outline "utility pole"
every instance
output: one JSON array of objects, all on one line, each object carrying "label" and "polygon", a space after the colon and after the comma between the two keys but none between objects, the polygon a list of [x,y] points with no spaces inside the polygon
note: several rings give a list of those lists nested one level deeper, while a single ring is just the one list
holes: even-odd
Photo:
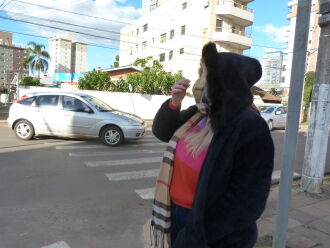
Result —
[{"label": "utility pole", "polygon": [[316,75],[313,91],[311,110],[311,118],[305,150],[303,171],[302,172],[301,186],[303,190],[312,193],[320,193],[325,169],[325,167],[329,131],[330,111],[330,0],[319,0],[320,10],[319,24],[321,31],[319,42],[319,49],[317,62]]},{"label": "utility pole", "polygon": [[276,227],[273,242],[273,248],[285,248],[288,225],[288,218],[290,205],[292,184],[296,154],[296,148],[300,114],[300,110],[302,98],[303,85],[305,74],[307,47],[311,9],[311,0],[298,0],[296,27],[294,42],[293,57],[291,69],[291,77],[287,121],[284,145],[283,160],[281,168],[280,187],[277,206]]}]

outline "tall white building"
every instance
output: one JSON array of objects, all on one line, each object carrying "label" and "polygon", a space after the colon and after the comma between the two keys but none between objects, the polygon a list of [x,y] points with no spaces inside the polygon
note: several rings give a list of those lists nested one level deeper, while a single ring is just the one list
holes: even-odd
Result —
[{"label": "tall white building", "polygon": [[51,59],[49,64],[49,68],[48,73],[51,77],[56,73],[81,73],[87,71],[87,44],[82,42],[72,41],[72,36],[68,35],[66,36],[56,37],[49,39],[49,52]]},{"label": "tall white building", "polygon": [[279,51],[272,51],[274,52],[269,52],[265,53],[263,57],[260,61],[262,66],[263,72],[262,78],[260,80],[257,84],[260,87],[265,89],[276,88],[280,88],[281,84],[284,80],[284,77],[282,76],[283,68],[283,56],[284,56],[283,52]]},{"label": "tall white building", "polygon": [[159,60],[163,65],[165,70],[175,73],[181,71],[185,77],[193,81],[197,78],[198,69],[200,64],[200,56],[203,45],[210,41],[216,42],[218,51],[228,51],[242,54],[244,50],[250,49],[252,40],[250,34],[247,33],[245,29],[252,25],[254,16],[253,10],[246,5],[254,0],[239,0],[235,1],[227,0],[211,0],[207,1],[185,0],[181,1],[173,0],[143,0],[143,9],[141,18],[137,20],[132,24],[127,25],[121,29],[120,44],[120,58],[119,62],[120,66],[130,65],[138,58],[145,58],[151,55],[154,60]]},{"label": "tall white building", "polygon": [[[319,14],[318,15],[319,5],[318,0],[312,0],[311,15],[310,19],[309,34],[307,51],[306,72],[311,71],[316,71],[316,66],[318,51],[320,31],[320,28],[318,24],[318,20]],[[287,16],[289,23],[287,27],[287,39],[288,37],[287,47],[285,51],[285,56],[284,65],[285,69],[284,76],[284,81],[281,85],[281,87],[286,88],[290,88],[291,72],[293,54],[294,42],[296,21],[297,15],[297,10],[298,0],[293,0],[288,2],[288,6],[291,10]]]},{"label": "tall white building", "polygon": [[71,52],[71,72],[74,73],[82,73],[87,71],[87,44],[82,42],[77,41],[73,41],[72,43]]}]

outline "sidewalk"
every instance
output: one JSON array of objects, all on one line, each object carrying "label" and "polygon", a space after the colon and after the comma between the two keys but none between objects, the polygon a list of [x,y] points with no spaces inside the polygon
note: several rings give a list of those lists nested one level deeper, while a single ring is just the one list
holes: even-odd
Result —
[{"label": "sidewalk", "polygon": [[[299,185],[294,185],[292,190],[291,207],[289,218],[289,229],[287,235],[287,248],[330,248],[330,177],[326,177],[324,181],[323,190],[322,194],[312,194],[306,193],[301,190]],[[274,186],[269,196],[266,209],[263,214],[261,219],[258,221],[259,237],[257,248],[270,248],[272,243],[272,237],[275,227],[277,203],[277,199],[279,190],[278,186]]]}]

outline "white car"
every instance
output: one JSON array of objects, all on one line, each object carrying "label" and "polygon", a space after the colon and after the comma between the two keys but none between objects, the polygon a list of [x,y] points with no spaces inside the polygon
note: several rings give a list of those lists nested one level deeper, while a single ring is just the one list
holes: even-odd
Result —
[{"label": "white car", "polygon": [[282,105],[260,105],[258,107],[261,114],[261,115],[267,123],[270,130],[273,130],[273,128],[285,128],[286,124],[287,112],[287,107],[286,107]]},{"label": "white car", "polygon": [[124,140],[144,138],[146,125],[142,119],[135,115],[116,110],[100,100],[90,95],[77,93],[49,93],[30,93],[25,95],[10,107],[9,113],[8,124],[14,131],[17,137],[24,140],[32,139],[36,135],[46,135],[68,137],[100,137],[105,144],[111,146],[119,146]]}]

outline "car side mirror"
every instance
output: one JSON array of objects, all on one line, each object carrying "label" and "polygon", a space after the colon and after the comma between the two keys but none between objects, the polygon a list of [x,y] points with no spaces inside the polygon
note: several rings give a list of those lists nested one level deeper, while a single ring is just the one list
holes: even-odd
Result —
[{"label": "car side mirror", "polygon": [[276,110],[275,115],[281,115],[283,113],[281,111],[277,111]]}]

